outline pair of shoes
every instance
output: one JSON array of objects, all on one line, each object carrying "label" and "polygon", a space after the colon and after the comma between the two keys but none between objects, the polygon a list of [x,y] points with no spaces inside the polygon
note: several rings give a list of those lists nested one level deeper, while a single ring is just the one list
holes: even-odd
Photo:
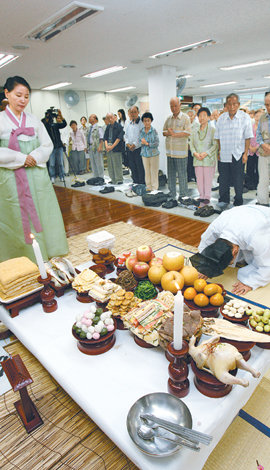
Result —
[{"label": "pair of shoes", "polygon": [[98,177],[92,177],[94,178],[90,178],[85,182],[89,185],[95,185],[93,186],[103,185],[104,183],[104,178]]},{"label": "pair of shoes", "polygon": [[115,188],[114,187],[110,187],[106,186],[107,187],[103,187],[105,188],[99,191],[100,193],[105,194],[110,193],[115,191]]},{"label": "pair of shoes", "polygon": [[85,182],[76,181],[75,183],[70,186],[72,187],[80,187],[85,186]]},{"label": "pair of shoes", "polygon": [[265,207],[269,207],[269,204],[265,204],[257,202],[256,201],[256,205],[265,206]]},{"label": "pair of shoes", "polygon": [[129,190],[124,194],[128,197],[135,197],[138,195],[133,191],[131,190],[133,189]]},{"label": "pair of shoes", "polygon": [[55,182],[55,178],[53,177],[51,177],[51,183],[54,184]]},{"label": "pair of shoes", "polygon": [[197,204],[195,200],[188,197],[179,197],[178,200],[181,204],[186,206],[195,205],[199,205],[199,201]]},{"label": "pair of shoes", "polygon": [[178,204],[176,200],[175,199],[171,199],[162,204],[162,208],[170,209],[178,206]]},{"label": "pair of shoes", "polygon": [[208,217],[214,214],[215,212],[215,208],[214,210],[213,206],[207,205],[202,208],[202,212],[200,213],[200,217]]},{"label": "pair of shoes", "polygon": [[221,209],[223,210],[227,208],[229,204],[230,203],[228,203],[221,201],[217,203],[217,206]]}]

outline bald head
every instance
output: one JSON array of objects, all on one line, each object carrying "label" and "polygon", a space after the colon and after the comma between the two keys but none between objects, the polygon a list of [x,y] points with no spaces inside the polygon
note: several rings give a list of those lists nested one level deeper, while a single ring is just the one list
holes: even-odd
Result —
[{"label": "bald head", "polygon": [[89,117],[89,123],[92,125],[96,124],[98,121],[98,119],[96,115],[95,114],[91,114]]},{"label": "bald head", "polygon": [[170,108],[172,113],[174,117],[177,117],[179,115],[181,107],[181,103],[178,97],[174,97],[170,99]]},{"label": "bald head", "polygon": [[112,113],[107,113],[106,117],[109,123],[110,124],[114,124],[115,120],[114,119],[114,114]]}]

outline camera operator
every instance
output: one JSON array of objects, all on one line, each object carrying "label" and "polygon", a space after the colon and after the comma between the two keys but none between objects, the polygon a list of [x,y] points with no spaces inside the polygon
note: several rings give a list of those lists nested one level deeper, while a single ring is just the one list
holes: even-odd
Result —
[{"label": "camera operator", "polygon": [[45,116],[42,120],[53,143],[54,147],[49,159],[49,166],[48,164],[50,178],[52,183],[56,182],[55,181],[56,171],[56,166],[58,166],[60,181],[64,181],[64,174],[63,151],[64,146],[61,140],[60,131],[58,130],[65,128],[67,124],[61,113],[60,109],[56,110],[52,107],[45,112]]}]

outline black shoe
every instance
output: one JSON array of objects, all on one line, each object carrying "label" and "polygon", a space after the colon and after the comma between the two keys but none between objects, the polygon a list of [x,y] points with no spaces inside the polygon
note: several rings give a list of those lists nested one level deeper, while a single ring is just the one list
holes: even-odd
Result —
[{"label": "black shoe", "polygon": [[129,175],[130,173],[128,169],[124,169],[123,171],[123,175]]},{"label": "black shoe", "polygon": [[113,187],[106,187],[98,192],[101,192],[99,193],[105,194],[110,193],[115,191],[115,188]]},{"label": "black shoe", "polygon": [[178,206],[178,204],[176,200],[175,199],[171,199],[167,201],[163,204],[162,203],[162,208],[170,209]]},{"label": "black shoe", "polygon": [[178,200],[180,203],[181,204],[185,206],[195,205],[194,204],[194,200],[190,198],[186,197],[179,197]]},{"label": "black shoe", "polygon": [[267,204],[261,204],[263,203],[256,202],[256,205],[265,206],[265,207],[269,207],[269,205]]},{"label": "black shoe", "polygon": [[212,191],[216,191],[219,190],[219,186],[217,186],[212,188],[211,187]]},{"label": "black shoe", "polygon": [[117,183],[112,183],[114,182],[110,181],[106,184],[112,184],[113,185]]},{"label": "black shoe", "polygon": [[117,185],[120,185],[124,183],[120,181],[121,182],[117,182]]},{"label": "black shoe", "polygon": [[85,182],[81,182],[77,181],[75,183],[70,186],[73,187],[80,187],[85,186]]}]

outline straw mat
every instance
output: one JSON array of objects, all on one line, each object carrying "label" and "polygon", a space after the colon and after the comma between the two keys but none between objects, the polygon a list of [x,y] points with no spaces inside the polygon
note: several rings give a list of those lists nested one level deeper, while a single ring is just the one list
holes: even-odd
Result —
[{"label": "straw mat", "polygon": [[[0,425],[1,431],[0,466],[1,470],[104,470],[136,470],[136,466],[130,461],[62,389],[21,343],[18,341],[4,348],[11,354],[20,354],[34,381],[27,389],[45,424],[29,435],[25,431],[16,412],[13,403],[18,399],[12,390],[0,397]],[[265,469],[269,470],[269,438],[238,416],[230,426],[204,466],[202,470],[227,470],[232,467],[241,470],[256,470],[256,458]],[[119,222],[102,228],[117,236],[113,253],[118,254],[124,250],[133,250],[139,245],[146,243],[151,245],[155,251],[168,244],[193,251],[197,250],[176,240],[130,224]],[[243,409],[266,425],[270,427],[270,409],[268,405],[270,389],[270,372],[267,373]],[[69,258],[76,265],[91,260],[85,238],[91,231],[69,238]],[[192,470],[192,461],[189,466]]]}]

